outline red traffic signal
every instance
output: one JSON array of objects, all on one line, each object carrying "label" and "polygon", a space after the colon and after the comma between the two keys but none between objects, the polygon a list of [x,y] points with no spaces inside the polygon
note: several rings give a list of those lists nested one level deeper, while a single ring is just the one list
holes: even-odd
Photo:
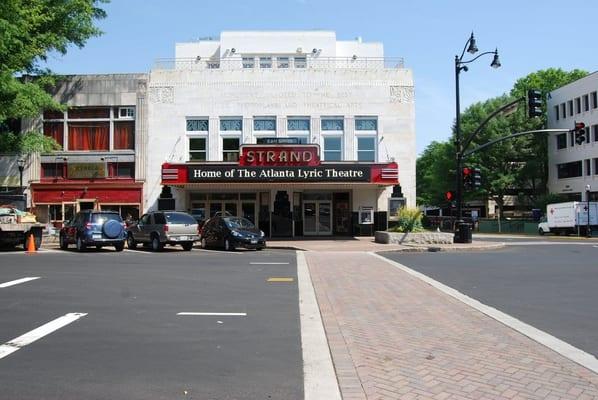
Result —
[{"label": "red traffic signal", "polygon": [[575,122],[575,126],[574,130],[577,131],[583,130],[585,127],[585,123],[581,122]]},{"label": "red traffic signal", "polygon": [[574,125],[575,139],[575,143],[576,141],[577,145],[582,145],[586,140],[586,136],[585,123],[581,122],[575,122]]},{"label": "red traffic signal", "polygon": [[473,171],[472,169],[468,167],[464,167],[463,170],[463,175],[465,176],[470,175],[474,172]]},{"label": "red traffic signal", "polygon": [[452,191],[447,191],[445,194],[445,199],[450,202],[451,201],[455,198],[454,192]]}]

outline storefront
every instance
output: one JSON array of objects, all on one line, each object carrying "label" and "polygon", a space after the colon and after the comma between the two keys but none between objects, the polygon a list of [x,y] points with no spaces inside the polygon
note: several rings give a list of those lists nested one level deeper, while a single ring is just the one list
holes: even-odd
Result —
[{"label": "storefront", "polygon": [[[51,223],[58,228],[66,221],[72,219],[76,212],[89,209],[96,210],[107,210],[119,212],[123,218],[139,218],[143,195],[143,183],[134,181],[131,177],[123,176],[119,177],[117,173],[119,166],[115,166],[112,162],[101,161],[98,156],[98,161],[78,162],[69,162],[65,159],[59,164],[53,165],[54,176],[42,175],[40,182],[31,184],[32,208],[40,222]],[[42,174],[48,170],[46,164],[42,163]],[[70,158],[76,160],[75,155]]]},{"label": "storefront", "polygon": [[270,237],[350,235],[371,235],[376,230],[386,228],[389,187],[398,184],[398,167],[397,163],[321,162],[318,145],[277,145],[242,145],[238,163],[210,162],[167,163],[162,165],[162,184],[172,188],[173,199],[168,208],[184,209],[201,219],[208,218],[218,212],[226,212],[232,215],[246,217],[255,223]]}]

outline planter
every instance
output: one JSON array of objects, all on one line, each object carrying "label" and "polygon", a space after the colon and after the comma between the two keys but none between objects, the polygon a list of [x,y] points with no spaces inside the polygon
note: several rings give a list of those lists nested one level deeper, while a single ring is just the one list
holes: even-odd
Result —
[{"label": "planter", "polygon": [[421,232],[415,233],[411,232],[407,233],[379,231],[375,231],[375,242],[385,244],[453,244],[453,234],[444,232]]}]

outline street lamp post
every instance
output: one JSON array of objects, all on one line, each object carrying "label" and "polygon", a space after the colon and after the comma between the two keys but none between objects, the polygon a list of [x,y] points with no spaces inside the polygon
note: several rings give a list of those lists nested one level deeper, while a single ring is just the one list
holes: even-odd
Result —
[{"label": "street lamp post", "polygon": [[19,158],[17,161],[20,178],[20,193],[21,195],[24,193],[23,182],[23,173],[25,165],[25,161],[23,158]]},{"label": "street lamp post", "polygon": [[475,40],[473,31],[464,47],[460,56],[455,55],[455,84],[456,88],[455,95],[456,112],[455,127],[456,141],[455,139],[456,151],[456,202],[458,223],[462,221],[462,196],[463,184],[462,180],[463,158],[463,154],[465,150],[463,143],[460,122],[460,85],[459,80],[460,72],[469,70],[466,64],[468,64],[487,54],[494,54],[493,60],[490,66],[496,68],[501,66],[499,59],[497,50],[484,52],[470,60],[463,60],[465,53],[475,54],[478,50]]},{"label": "street lamp post", "polygon": [[591,237],[590,224],[590,194],[591,188],[590,184],[587,184],[585,188],[586,192],[587,212],[587,222],[586,233],[586,237]]}]

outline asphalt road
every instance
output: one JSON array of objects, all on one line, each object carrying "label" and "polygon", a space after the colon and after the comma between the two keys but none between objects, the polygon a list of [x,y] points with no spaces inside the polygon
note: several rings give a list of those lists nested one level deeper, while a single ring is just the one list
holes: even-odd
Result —
[{"label": "asphalt road", "polygon": [[559,244],[540,242],[532,244],[524,238],[501,250],[489,252],[405,253],[380,253],[385,256],[460,291],[465,294],[515,317],[593,355],[598,356],[598,243],[577,243]]},{"label": "asphalt road", "polygon": [[[242,251],[230,253],[195,249],[191,252],[172,250],[161,253],[126,250],[122,253],[106,250],[84,253],[53,251],[28,255],[21,253],[0,252],[0,284],[25,277],[41,277],[35,280],[0,289],[0,398],[14,400],[37,399],[128,399],[278,399],[291,400],[304,398],[295,252],[265,250],[260,252]],[[69,313],[88,313],[75,321],[4,357],[1,351],[11,347],[5,343]],[[246,316],[180,316],[180,312],[246,313]],[[266,282],[271,277],[292,277],[294,282]]]}]

